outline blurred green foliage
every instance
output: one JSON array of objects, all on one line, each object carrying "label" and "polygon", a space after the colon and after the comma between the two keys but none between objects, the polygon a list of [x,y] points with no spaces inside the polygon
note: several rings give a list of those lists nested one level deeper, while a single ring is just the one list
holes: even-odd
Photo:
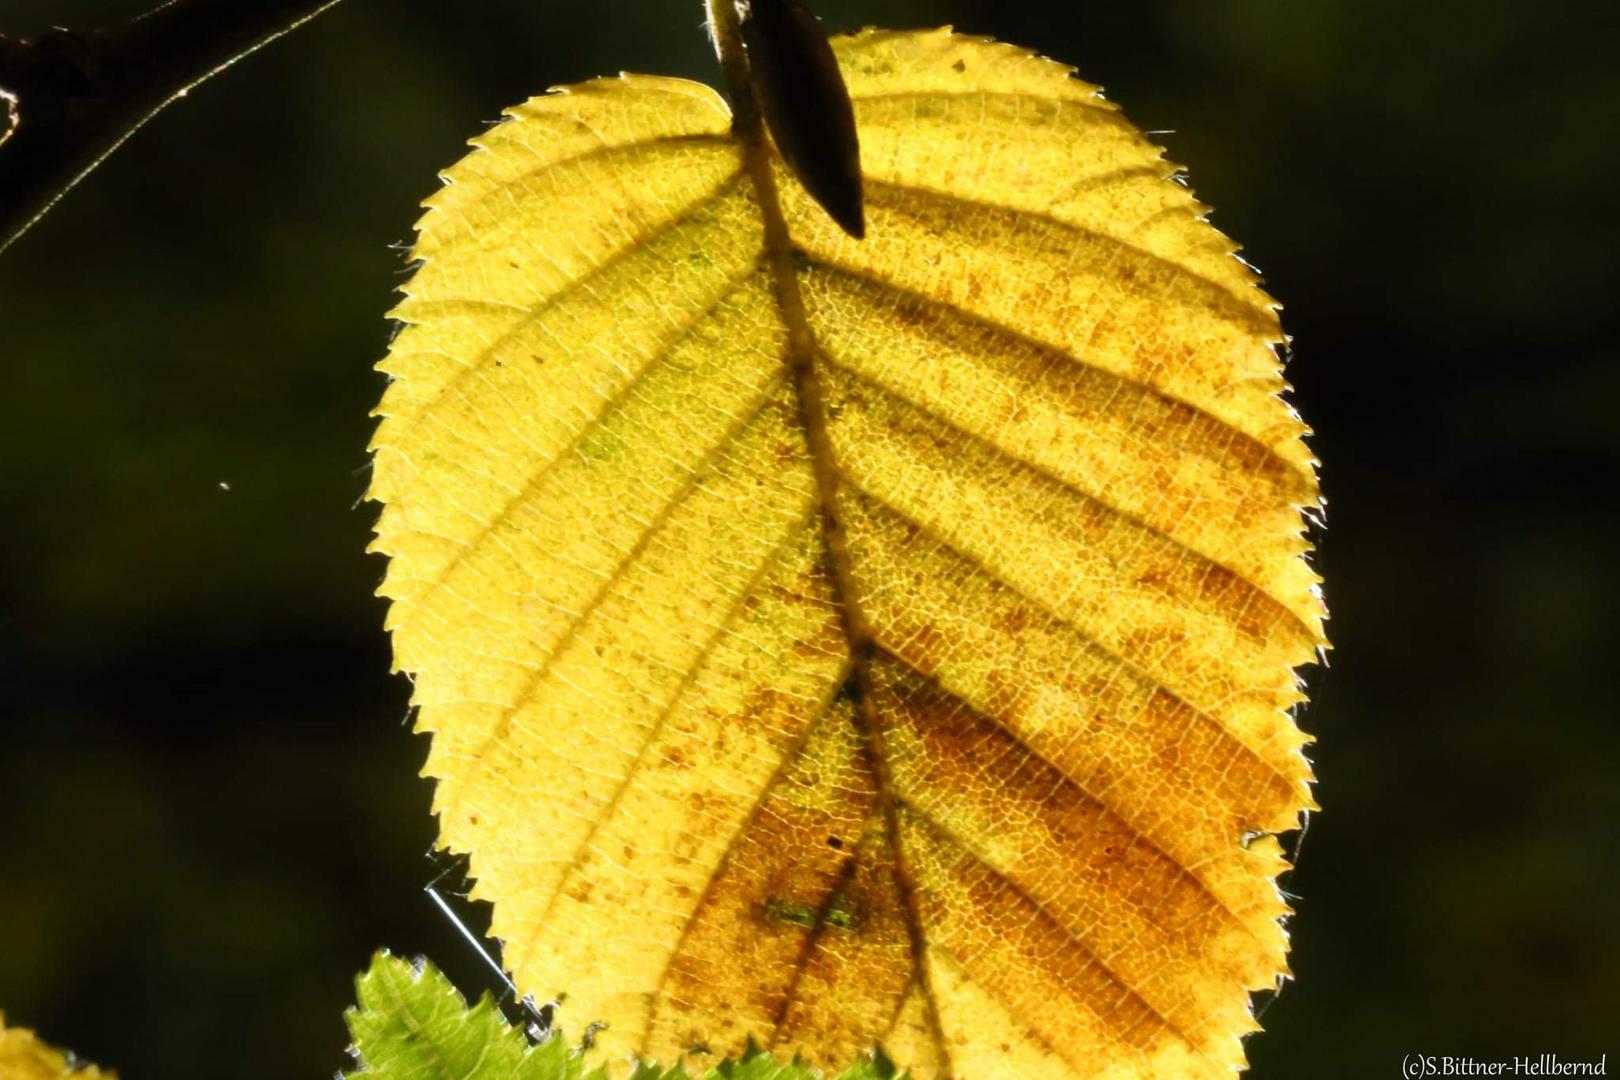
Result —
[{"label": "blurred green foliage", "polygon": [[[480,125],[543,87],[622,69],[714,78],[697,2],[350,1],[206,85],[153,122],[0,260],[0,671],[6,715],[0,754],[0,1000],[10,1016],[134,1079],[325,1077],[344,1064],[342,1011],[373,948],[429,953],[473,996],[493,979],[420,890],[437,875],[420,743],[404,727],[407,686],[390,676],[362,491],[387,310],[418,203]],[[1403,1053],[1597,1053],[1620,1015],[1620,734],[1614,697],[1620,542],[1616,218],[1608,209],[1620,119],[1614,16],[1598,3],[1407,4],[1384,0],[958,0],[823,0],[831,26],[957,24],[1072,61],[1165,142],[1288,307],[1298,404],[1315,428],[1330,506],[1321,552],[1337,647],[1303,723],[1319,735],[1319,814],[1293,878],[1297,982],[1277,999],[1251,1049],[1257,1078],[1392,1076]],[[144,0],[9,0],[0,16],[5,32],[102,24],[142,10]]]},{"label": "blurred green foliage", "polygon": [[[435,1076],[482,1080],[610,1080],[606,1066],[587,1067],[575,1041],[567,1033],[532,1046],[519,1024],[511,1023],[488,995],[469,1006],[462,994],[429,962],[418,965],[380,952],[356,981],[358,1003],[345,1014],[359,1068],[347,1074],[345,1080],[417,1080]],[[693,1077],[679,1064],[667,1068],[642,1062],[628,1080],[823,1080],[820,1072],[797,1062],[779,1063],[770,1055],[753,1049],[736,1059],[723,1061]],[[860,1059],[834,1080],[893,1080],[894,1070],[891,1063]]]}]

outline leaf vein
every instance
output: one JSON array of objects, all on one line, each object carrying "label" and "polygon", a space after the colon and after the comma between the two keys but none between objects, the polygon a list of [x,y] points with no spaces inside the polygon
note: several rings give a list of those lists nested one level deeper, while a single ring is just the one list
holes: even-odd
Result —
[{"label": "leaf vein", "polygon": [[[652,137],[623,143],[604,143],[578,153],[546,162],[503,181],[482,193],[464,209],[460,208],[464,218],[466,209],[481,207],[497,194],[528,181],[551,170],[585,163],[617,152],[640,151],[653,147],[676,145],[700,145],[731,146],[730,137],[723,133],[684,132]],[[452,249],[448,247],[434,251],[433,255],[441,255]]]},{"label": "leaf vein", "polygon": [[[492,747],[504,736],[514,715],[531,700],[555,662],[589,619],[605,600],[612,587],[639,557],[664,523],[683,502],[698,488],[705,477],[716,465],[724,452],[769,406],[781,384],[778,378],[707,453],[675,496],[657,510],[623,557],[603,580],[574,621],[570,624],[526,680],[510,704],[503,709],[495,725],[463,767],[464,776],[479,766]],[[454,805],[453,801],[447,801],[446,809]]]},{"label": "leaf vein", "polygon": [[[913,804],[908,804],[908,809],[927,825],[960,850],[979,867],[997,879],[1037,913],[1041,919],[1094,961],[1109,979],[1150,1012],[1160,1025],[1180,1039],[1214,1067],[1220,1068],[1200,1043],[1120,974],[1081,936],[1051,914],[1047,907],[1020,884],[1002,873],[961,840],[955,833]],[[1106,1019],[1087,1003],[1081,1002],[1101,1022],[1107,1023]],[[1065,1055],[1043,1036],[1043,1041],[1061,1057]],[[1120,1035],[1128,1034],[1116,1025],[1110,1025]],[[965,961],[958,955],[958,960],[966,967]]]},{"label": "leaf vein", "polygon": [[1278,783],[1292,794],[1294,784],[1277,766],[1239,737],[1222,720],[1190,702],[1138,664],[1090,635],[1072,619],[1056,611],[1044,601],[1003,577],[985,563],[981,557],[967,550],[956,540],[927,523],[917,519],[863,486],[854,478],[846,477],[852,487],[863,497],[888,514],[917,529],[919,533],[951,553],[995,586],[1018,598],[1055,623],[1065,627],[1086,644],[1140,683],[1160,691],[1190,710],[1193,715],[1216,732],[1220,738],[1260,765]]},{"label": "leaf vein", "polygon": [[909,303],[973,323],[1020,345],[1050,355],[1059,356],[1078,366],[1135,387],[1173,407],[1190,411],[1262,450],[1279,471],[1303,480],[1307,490],[1314,490],[1314,479],[1280,454],[1276,449],[1192,402],[1172,394],[1142,376],[1114,370],[1055,345],[1032,337],[1006,324],[908,288],[871,271],[835,262],[824,256],[809,255],[805,260],[811,269],[833,276],[859,281],[893,294]]},{"label": "leaf vein", "polygon": [[848,678],[853,662],[849,660],[830,685],[830,689],[807,720],[795,743],[780,758],[771,776],[760,789],[752,805],[728,843],[721,858],[711,870],[682,926],[674,947],[661,967],[650,996],[653,1011],[640,1046],[643,1055],[648,1050],[655,1025],[652,1021],[665,998],[664,991],[700,914],[712,899],[714,887],[731,862],[739,839],[750,831],[760,818],[772,792],[800,756],[810,740],[824,723]]},{"label": "leaf vein", "polygon": [[[581,275],[527,308],[524,315],[503,331],[494,341],[477,352],[430,398],[418,406],[414,414],[418,420],[442,401],[491,358],[498,349],[540,318],[580,292],[590,293],[603,277],[659,239],[676,231],[728,197],[742,179],[741,171],[730,175],[710,193],[696,200],[665,222],[639,236],[631,237],[629,242],[601,260]],[[393,436],[396,443],[410,438],[408,429]]]},{"label": "leaf vein", "polygon": [[841,360],[823,350],[820,355],[828,364],[883,393],[922,416],[946,426],[956,433],[1037,477],[1100,508],[1121,520],[1167,541],[1205,565],[1228,574],[1244,586],[1251,596],[1260,598],[1278,611],[1287,614],[1313,645],[1317,639],[1316,633],[1300,614],[1245,574],[1205,553],[1187,540],[1151,524],[1098,494],[1087,491],[1043,465],[1004,446],[988,436],[977,433],[950,416],[919,401],[873,375]]},{"label": "leaf vein", "polygon": [[[1154,853],[1182,872],[1208,900],[1211,906],[1251,936],[1258,943],[1265,945],[1251,926],[1191,868],[1183,864],[1161,844],[1136,824],[1117,806],[1088,787],[1027,741],[1022,735],[942,683],[937,677],[923,670],[900,652],[884,647],[883,652],[945,694],[958,702],[1015,744],[1033,760],[1045,766],[1063,783],[1071,787],[1088,801],[1103,809],[1135,836]],[[906,805],[914,811],[921,812],[916,801],[907,800]]]},{"label": "leaf vein", "polygon": [[[407,625],[434,592],[443,587],[459,566],[482,546],[485,542],[538,487],[551,472],[578,450],[590,436],[600,428],[608,416],[625,404],[677,347],[682,343],[758,271],[751,267],[747,272],[729,280],[722,292],[678,332],[621,387],[551,458],[532,471],[528,479],[472,537],[459,543],[460,547],[446,564],[414,598],[405,618],[395,629]],[[779,380],[765,394],[766,399],[779,383]],[[757,409],[746,418],[751,421],[757,414]]]},{"label": "leaf vein", "polygon": [[795,522],[759,563],[747,584],[734,598],[689,666],[680,673],[681,677],[652,723],[635,757],[606,802],[594,811],[588,832],[569,860],[554,889],[544,904],[540,918],[531,927],[529,935],[530,942],[549,920],[572,875],[577,873],[601,828],[621,804],[646,760],[649,752],[668,721],[730,627],[788,547],[811,523],[814,515],[807,513]]},{"label": "leaf vein", "polygon": [[[1240,295],[1227,284],[1121,237],[1065,220],[1049,212],[976,199],[959,194],[920,185],[880,180],[867,176],[868,189],[876,187],[910,196],[918,200],[927,200],[973,210],[1023,219],[1071,236],[1081,236],[1110,245],[1122,251],[1168,269],[1181,276],[1225,297],[1246,317],[1265,329],[1272,329],[1275,322],[1274,310],[1254,298]],[[889,205],[889,209],[907,216],[911,216],[904,205]],[[1259,298],[1264,295],[1252,284],[1250,288]]]}]

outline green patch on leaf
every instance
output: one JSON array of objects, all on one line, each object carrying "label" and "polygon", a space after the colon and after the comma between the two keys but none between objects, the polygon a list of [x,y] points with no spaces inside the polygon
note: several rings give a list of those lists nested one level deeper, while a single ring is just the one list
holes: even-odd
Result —
[{"label": "green patch on leaf", "polygon": [[765,905],[766,917],[773,921],[793,924],[812,929],[822,923],[843,930],[859,930],[860,916],[852,901],[840,892],[833,899],[824,913],[810,906],[777,899],[768,900]]}]

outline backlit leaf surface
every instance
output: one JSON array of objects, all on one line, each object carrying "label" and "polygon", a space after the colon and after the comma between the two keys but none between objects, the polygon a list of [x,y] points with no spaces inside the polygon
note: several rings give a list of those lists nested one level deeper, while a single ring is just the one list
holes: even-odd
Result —
[{"label": "backlit leaf surface", "polygon": [[101,1070],[93,1065],[75,1063],[64,1053],[40,1041],[30,1029],[8,1028],[5,1023],[4,1014],[0,1012],[0,1080],[117,1080],[114,1073]]},{"label": "backlit leaf surface", "polygon": [[[593,81],[519,105],[451,170],[422,221],[376,434],[374,486],[397,666],[412,675],[445,847],[465,853],[518,986],[542,1000],[565,993],[560,1018],[574,1032],[601,1021],[603,1060],[714,1061],[748,1040],[835,1069],[874,1043],[925,1078],[1216,1077],[1242,1065],[1250,992],[1286,972],[1278,842],[1310,804],[1295,672],[1324,642],[1301,516],[1319,498],[1302,425],[1281,399],[1276,308],[1151,143],[1070,69],[1002,44],[935,31],[866,33],[834,41],[856,108],[866,185],[867,239],[851,240],[761,151],[733,138],[724,101],[698,83],[639,76]],[[766,240],[776,197],[791,245]]]}]

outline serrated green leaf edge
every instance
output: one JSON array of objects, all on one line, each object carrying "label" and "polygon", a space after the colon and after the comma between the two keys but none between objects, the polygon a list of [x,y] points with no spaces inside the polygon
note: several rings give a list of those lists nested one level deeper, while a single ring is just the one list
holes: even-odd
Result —
[{"label": "serrated green leaf edge", "polygon": [[[357,1006],[345,1012],[356,1065],[342,1076],[362,1080],[608,1080],[603,1067],[587,1071],[583,1057],[559,1034],[535,1046],[507,1020],[487,992],[470,1010],[462,995],[436,967],[424,960],[412,964],[385,951],[378,951],[368,969],[356,977]],[[819,1071],[797,1063],[781,1065],[768,1054],[756,1051],[712,1068],[701,1080],[825,1080]],[[895,1080],[892,1068],[883,1061],[857,1061],[836,1080]],[[649,1063],[638,1063],[631,1080],[692,1080],[680,1065],[666,1070]]]}]

